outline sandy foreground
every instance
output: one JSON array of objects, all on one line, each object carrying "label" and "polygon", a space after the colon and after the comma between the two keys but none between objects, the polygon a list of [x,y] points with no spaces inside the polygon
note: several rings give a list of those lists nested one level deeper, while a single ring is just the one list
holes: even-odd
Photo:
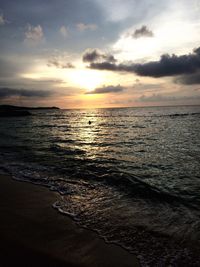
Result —
[{"label": "sandy foreground", "polygon": [[106,244],[96,233],[79,227],[71,219],[66,216],[62,215],[51,206],[55,201],[57,196],[55,192],[51,192],[46,188],[22,182],[15,181],[9,176],[0,173],[0,212],[1,216],[0,221],[0,267],[15,266],[44,266],[50,266],[55,267],[60,266],[115,267],[134,267],[139,266],[138,262],[135,256],[129,253],[117,245]]}]

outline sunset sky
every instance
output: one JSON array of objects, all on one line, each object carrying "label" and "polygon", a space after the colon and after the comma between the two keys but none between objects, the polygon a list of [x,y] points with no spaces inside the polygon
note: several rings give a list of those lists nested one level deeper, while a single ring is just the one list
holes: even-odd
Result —
[{"label": "sunset sky", "polygon": [[0,104],[9,104],[33,106],[58,106],[62,108],[89,108],[112,107],[196,104],[200,104],[200,0],[139,0],[16,0],[0,0]]}]

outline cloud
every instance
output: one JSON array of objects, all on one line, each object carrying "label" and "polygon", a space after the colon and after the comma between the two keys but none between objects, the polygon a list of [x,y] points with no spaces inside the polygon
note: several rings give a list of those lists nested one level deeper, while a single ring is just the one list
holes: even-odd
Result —
[{"label": "cloud", "polygon": [[165,87],[163,83],[145,83],[137,82],[132,86],[132,90],[139,92],[145,92],[143,91],[147,92],[160,91],[164,89]]},{"label": "cloud", "polygon": [[175,83],[179,83],[187,85],[200,84],[200,70],[199,72],[189,75],[183,75],[175,79]]},{"label": "cloud", "polygon": [[110,62],[116,62],[116,60],[113,55],[106,54],[101,52],[100,50],[96,49],[88,49],[83,55],[83,62],[92,62],[105,61],[103,60]]},{"label": "cloud", "polygon": [[24,65],[23,67],[21,63],[20,65],[19,59],[18,62],[16,62],[11,58],[4,58],[0,57],[0,78],[11,78],[15,77],[18,73],[25,71]]},{"label": "cloud", "polygon": [[167,54],[166,55],[162,55],[159,61],[151,61],[143,64],[129,63],[125,63],[117,64],[107,60],[103,62],[94,62],[90,63],[90,68],[94,69],[105,70],[117,71],[130,72],[134,73],[140,76],[145,76],[157,78],[162,77],[169,76],[173,76],[185,74],[191,74],[197,72],[200,68],[200,47],[194,50],[193,53],[187,54],[189,55],[184,55],[178,56],[174,54],[171,56]]},{"label": "cloud", "polygon": [[193,96],[173,96],[158,94],[153,94],[148,96],[144,95],[143,95],[136,100],[139,102],[161,102],[180,101],[184,101],[200,99],[200,97],[199,95]]},{"label": "cloud", "polygon": [[[2,85],[2,81],[6,80],[10,83],[15,83],[15,81],[20,80],[24,80],[24,78],[22,78],[22,74],[31,72],[32,70],[36,65],[36,64],[33,57],[29,57],[27,54],[24,58],[20,53],[18,54],[14,54],[10,51],[10,55],[5,53],[5,55],[0,55],[0,87],[13,87],[13,85]],[[18,87],[22,87],[18,85],[14,85],[14,86]],[[20,45],[21,47],[21,42]]]},{"label": "cloud", "polygon": [[7,21],[5,20],[7,19],[5,19],[3,14],[0,14],[0,26],[3,25],[5,25]]},{"label": "cloud", "polygon": [[152,31],[148,29],[148,27],[144,25],[140,28],[135,30],[135,31],[132,35],[133,38],[137,39],[143,37],[153,37],[154,35]]},{"label": "cloud", "polygon": [[32,43],[38,43],[42,41],[44,36],[43,30],[41,26],[40,25],[36,26],[35,27],[29,24],[27,25],[27,29],[25,33],[25,41]]},{"label": "cloud", "polygon": [[54,78],[50,79],[48,79],[44,78],[46,79],[41,78],[37,80],[35,79],[27,79],[29,80],[33,83],[48,84],[54,84],[58,85],[56,84],[61,84],[65,83],[64,80],[60,79],[55,79],[57,78],[53,79]]},{"label": "cloud", "polygon": [[127,71],[127,72],[129,71],[124,69],[124,65],[121,64],[119,65],[105,61],[105,62],[98,63],[94,62],[90,63],[90,68],[93,69],[103,70],[118,71]]},{"label": "cloud", "polygon": [[0,88],[0,96],[1,98],[5,98],[13,96],[31,97],[48,97],[54,93],[50,91],[33,90],[20,89],[6,88]]},{"label": "cloud", "polygon": [[83,32],[87,30],[93,31],[97,29],[99,27],[95,24],[90,24],[78,23],[76,26],[79,31]]},{"label": "cloud", "polygon": [[61,26],[59,30],[60,34],[65,38],[69,36],[69,32],[67,28],[65,26]]},{"label": "cloud", "polygon": [[172,96],[166,96],[159,94],[153,94],[149,96],[143,95],[140,97],[138,99],[139,102],[153,102],[168,101],[172,101],[177,100],[176,97]]},{"label": "cloud", "polygon": [[69,62],[63,63],[59,61],[59,60],[55,58],[56,59],[50,59],[47,64],[48,67],[55,67],[63,69],[68,69],[75,68],[73,64]]},{"label": "cloud", "polygon": [[115,86],[109,85],[111,86],[105,86],[94,89],[93,91],[87,92],[84,94],[98,94],[113,93],[118,93],[123,91],[124,89],[125,88],[119,85]]}]

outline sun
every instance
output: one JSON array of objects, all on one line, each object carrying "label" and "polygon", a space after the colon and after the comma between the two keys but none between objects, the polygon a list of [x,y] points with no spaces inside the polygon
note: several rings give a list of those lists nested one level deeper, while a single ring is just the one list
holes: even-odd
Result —
[{"label": "sun", "polygon": [[94,89],[99,86],[102,85],[105,79],[103,73],[100,72],[95,70],[85,69],[75,69],[77,70],[72,70],[68,75],[69,80],[70,78],[70,83],[81,88],[85,89],[90,90]]}]

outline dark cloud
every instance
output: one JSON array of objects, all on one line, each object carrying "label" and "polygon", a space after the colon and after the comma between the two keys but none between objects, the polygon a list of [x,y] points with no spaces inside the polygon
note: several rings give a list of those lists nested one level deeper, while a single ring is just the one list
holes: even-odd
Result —
[{"label": "dark cloud", "polygon": [[140,28],[135,30],[135,31],[132,35],[133,38],[137,39],[143,37],[153,37],[154,35],[152,31],[148,29],[148,27],[144,25]]},{"label": "dark cloud", "polygon": [[194,53],[186,55],[179,56],[173,55],[172,56],[168,55],[162,55],[160,61],[151,62],[143,64],[135,64],[135,66],[134,66],[136,74],[143,76],[158,77],[171,76],[183,74],[188,74],[196,72],[200,67],[200,54],[198,50],[194,50]]},{"label": "dark cloud", "polygon": [[52,67],[52,66],[55,67],[64,69],[67,68],[75,68],[75,67],[72,63],[66,62],[68,63],[61,63],[59,60],[55,59],[50,59],[47,64],[47,66]]},{"label": "dark cloud", "polygon": [[83,55],[83,62],[96,62],[101,61],[116,62],[116,60],[113,55],[105,54],[100,51],[96,49],[90,50],[90,49],[86,51]]},{"label": "dark cloud", "polygon": [[109,85],[111,86],[105,86],[97,88],[92,91],[88,92],[85,93],[88,94],[98,94],[113,93],[117,93],[123,91],[124,89],[123,87],[119,85],[115,86]]},{"label": "dark cloud", "polygon": [[83,62],[93,62],[98,60],[100,55],[97,50],[93,50],[91,51],[85,52],[83,56]]},{"label": "dark cloud", "polygon": [[127,64],[126,63],[118,64],[111,62],[107,61],[101,62],[94,62],[90,63],[90,68],[102,70],[120,71],[127,72],[131,72],[135,73],[140,76],[147,76],[156,78],[168,76],[172,76],[184,74],[190,74],[194,73],[200,69],[200,47],[193,51],[193,53],[187,55],[177,56],[173,54],[172,56],[168,55],[162,55],[159,61],[152,61],[147,63],[141,64],[137,64],[133,63]]},{"label": "dark cloud", "polygon": [[104,70],[117,71],[124,71],[128,72],[128,70],[125,70],[123,66],[125,65],[119,64],[119,65],[105,61],[106,62],[96,63],[97,62],[91,63],[89,67],[92,69]]},{"label": "dark cloud", "polygon": [[32,90],[19,89],[7,88],[0,88],[0,96],[1,98],[5,98],[13,96],[17,96],[30,97],[48,97],[53,94],[51,91]]},{"label": "dark cloud", "polygon": [[31,92],[34,88],[34,91],[45,91],[47,90],[51,92],[58,92],[58,86],[59,88],[63,87],[62,88],[67,84],[61,79],[53,78],[47,79],[49,78],[42,78],[42,77],[37,79],[25,78],[19,76],[11,79],[9,77],[1,78],[0,76],[0,91],[2,87],[3,88],[26,88],[22,90],[31,90]]},{"label": "dark cloud", "polygon": [[197,72],[197,73],[189,75],[185,75],[181,76],[176,79],[175,78],[175,83],[179,83],[187,85],[200,84],[200,72]]}]

